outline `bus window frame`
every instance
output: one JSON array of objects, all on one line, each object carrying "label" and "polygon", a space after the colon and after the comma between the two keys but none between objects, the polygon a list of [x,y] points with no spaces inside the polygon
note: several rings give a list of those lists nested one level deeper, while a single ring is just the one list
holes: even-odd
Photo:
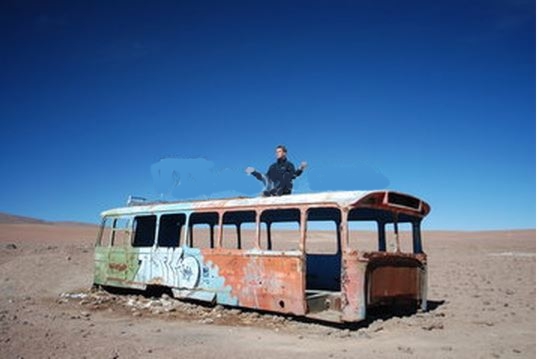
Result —
[{"label": "bus window frame", "polygon": [[[386,225],[397,225],[397,229],[399,223],[410,223],[412,230],[412,252],[401,252],[404,253],[408,253],[419,254],[424,253],[422,247],[421,223],[422,217],[412,215],[396,211],[391,211],[379,209],[372,209],[360,207],[353,207],[345,210],[346,214],[343,221],[344,226],[343,230],[347,233],[343,233],[344,241],[345,239],[344,248],[348,251],[353,251],[354,249],[350,247],[349,232],[349,226],[351,211],[358,210],[373,211],[363,219],[354,219],[351,221],[373,221],[377,222],[378,230],[378,252],[392,252],[390,246],[396,241],[391,238],[388,238],[388,234],[386,232]],[[398,246],[396,242],[394,246]]]},{"label": "bus window frame", "polygon": [[[392,234],[394,237],[394,233],[389,233],[392,231],[387,231],[387,226],[396,226],[399,238],[396,244],[398,249],[400,253],[411,254],[423,254],[422,240],[421,219],[415,219],[407,218],[406,220],[402,220],[395,222],[383,222],[384,232],[386,238]],[[405,230],[411,230],[411,242],[412,248],[404,248],[401,233],[402,227],[399,225],[407,225],[411,226]]]},{"label": "bus window frame", "polygon": [[[145,214],[141,213],[133,216],[130,220],[131,225],[130,248],[155,248],[157,245],[160,215],[153,213],[149,213]],[[154,221],[153,226],[154,226],[153,231],[153,240],[151,245],[135,245],[135,241],[137,233],[137,228],[138,224],[137,222],[137,218],[151,218],[152,216]]]},{"label": "bus window frame", "polygon": [[[179,248],[182,244],[183,238],[188,230],[188,215],[184,212],[178,211],[180,212],[167,212],[161,213],[157,215],[157,222],[156,235],[155,246],[159,248]],[[163,246],[159,244],[159,242],[161,231],[161,221],[164,216],[175,216],[173,215],[180,216],[184,216],[184,221],[180,227],[180,231],[178,239],[177,246]]]},{"label": "bus window frame", "polygon": [[[232,209],[228,209],[224,211],[219,212],[218,233],[218,247],[229,250],[231,249],[235,249],[239,250],[247,248],[251,249],[254,248],[259,248],[259,237],[258,225],[260,217],[260,213],[255,209],[234,208]],[[223,246],[224,236],[224,230],[226,225],[234,225],[236,228],[236,241],[237,245],[233,248],[226,248]],[[230,213],[240,213],[242,212],[252,212],[254,215],[254,221],[236,221],[232,223],[225,223],[225,216]],[[250,241],[249,246],[242,236],[241,226],[245,223],[254,224],[255,234],[255,242]]]},{"label": "bus window frame", "polygon": [[[193,212],[189,213],[186,224],[186,228],[185,241],[183,242],[183,246],[191,248],[204,249],[211,249],[220,248],[219,244],[221,235],[222,212],[213,209],[209,209],[206,211]],[[195,225],[208,225],[210,233],[210,246],[206,247],[198,247],[193,246],[193,230]],[[192,217],[202,214],[217,214],[217,221],[215,224],[204,222],[197,222],[193,223]],[[217,232],[214,230],[217,226]]]},{"label": "bus window frame", "polygon": [[[334,209],[339,212],[340,217],[338,221],[333,221],[335,223],[335,227],[334,231],[336,236],[336,252],[332,254],[341,255],[344,247],[344,238],[343,227],[344,219],[347,218],[343,209],[343,208],[337,205],[329,204],[319,204],[321,205],[307,206],[302,208],[303,221],[302,250],[307,256],[308,254],[312,255],[317,253],[309,253],[307,250],[307,239],[308,233],[309,211],[313,209]],[[321,254],[329,254],[327,253],[318,253]],[[318,220],[310,220],[315,222]],[[323,220],[326,221],[330,221],[332,220]]]},{"label": "bus window frame", "polygon": [[[132,247],[132,242],[134,235],[134,231],[133,227],[134,223],[134,216],[128,215],[121,215],[119,216],[111,216],[112,224],[110,235],[108,242],[108,247],[112,248],[127,247],[127,246]],[[116,240],[117,240],[116,236],[116,232],[121,232],[122,230],[128,232],[128,238],[126,238],[126,242],[123,246],[119,245],[115,245]],[[127,224],[125,227],[117,227],[118,220],[122,220],[125,219]]]},{"label": "bus window frame", "polygon": [[109,234],[109,238],[107,240],[107,245],[103,245],[103,237],[105,228],[106,220],[112,218],[110,217],[103,217],[101,221],[100,227],[98,233],[95,244],[96,247],[109,247],[110,245],[110,237],[112,233],[112,227]]},{"label": "bus window frame", "polygon": [[[262,230],[262,223],[266,224],[266,237],[267,248],[262,248],[260,250],[278,252],[283,252],[283,250],[275,250],[273,245],[272,232],[272,225],[275,223],[298,223],[299,236],[298,241],[298,246],[294,249],[288,250],[284,250],[284,252],[293,251],[301,251],[304,256],[305,250],[305,236],[306,216],[307,206],[291,206],[289,207],[283,207],[275,208],[267,207],[261,209],[258,218],[257,229],[259,236],[257,241],[260,249],[262,236],[261,234]],[[299,212],[299,221],[266,221],[262,220],[264,213],[270,211],[287,211],[290,210],[295,210]]]}]

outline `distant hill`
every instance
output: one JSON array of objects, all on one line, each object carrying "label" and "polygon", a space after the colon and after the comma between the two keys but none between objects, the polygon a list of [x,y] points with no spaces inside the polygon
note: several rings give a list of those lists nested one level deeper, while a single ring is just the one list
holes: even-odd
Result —
[{"label": "distant hill", "polygon": [[5,213],[0,212],[0,224],[44,224],[51,223],[46,221],[34,218],[16,215]]},{"label": "distant hill", "polygon": [[29,217],[0,212],[0,224],[46,224],[51,225],[74,226],[95,226],[99,223],[92,223],[72,221],[48,221],[40,219]]}]

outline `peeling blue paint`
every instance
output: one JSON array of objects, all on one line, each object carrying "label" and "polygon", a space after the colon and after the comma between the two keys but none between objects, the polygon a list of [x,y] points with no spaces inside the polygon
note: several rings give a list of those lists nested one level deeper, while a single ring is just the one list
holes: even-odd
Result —
[{"label": "peeling blue paint", "polygon": [[210,291],[215,293],[218,298],[216,300],[218,304],[229,305],[238,305],[239,301],[238,298],[232,295],[232,287],[228,285],[225,285],[225,278],[219,274],[219,267],[213,264],[211,261],[205,262],[200,249],[187,247],[183,247],[186,255],[196,258],[201,266],[201,277],[198,286],[193,289],[197,290]]}]

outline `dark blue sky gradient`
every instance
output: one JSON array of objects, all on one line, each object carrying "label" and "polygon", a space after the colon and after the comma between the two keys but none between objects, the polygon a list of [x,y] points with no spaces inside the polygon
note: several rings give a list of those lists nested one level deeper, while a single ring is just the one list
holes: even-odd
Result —
[{"label": "dark blue sky gradient", "polygon": [[[163,158],[206,158],[217,170],[207,175],[220,182],[223,190],[251,195],[260,192],[260,184],[242,172],[248,164],[264,171],[272,160],[275,144],[287,144],[293,162],[308,161],[310,166],[296,184],[298,191],[369,189],[377,185],[411,193],[427,200],[434,208],[424,227],[434,229],[535,228],[535,3],[531,1],[485,1],[432,2],[372,1],[157,1],[77,2],[3,1],[0,7],[0,115],[3,123],[0,133],[0,211],[56,220],[98,221],[99,211],[122,204],[130,193],[158,199],[162,194],[150,169]],[[201,186],[191,193],[176,187],[174,198],[191,198],[214,193],[200,181]]]}]

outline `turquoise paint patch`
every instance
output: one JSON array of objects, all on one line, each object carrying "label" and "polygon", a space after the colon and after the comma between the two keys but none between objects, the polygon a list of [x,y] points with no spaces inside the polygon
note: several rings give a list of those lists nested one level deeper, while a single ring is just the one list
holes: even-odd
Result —
[{"label": "turquoise paint patch", "polygon": [[359,310],[359,318],[357,319],[362,320],[366,318],[366,309],[364,304],[361,304]]},{"label": "turquoise paint patch", "polygon": [[[218,288],[217,295],[217,303],[225,305],[238,305],[239,301],[236,297],[232,296],[232,287],[228,285],[225,286],[225,278],[219,275],[219,267],[215,265],[210,261],[204,267],[202,277],[206,285],[213,288]],[[205,272],[204,270],[204,269],[208,268]]]},{"label": "turquoise paint patch", "polygon": [[211,261],[205,262],[201,252],[199,248],[182,247],[186,256],[190,256],[196,258],[201,267],[201,270],[199,282],[195,289],[200,289],[216,293],[217,297],[216,301],[218,304],[235,306],[239,303],[238,299],[232,295],[232,287],[228,285],[225,285],[225,278],[219,274],[219,267],[213,264]]}]

